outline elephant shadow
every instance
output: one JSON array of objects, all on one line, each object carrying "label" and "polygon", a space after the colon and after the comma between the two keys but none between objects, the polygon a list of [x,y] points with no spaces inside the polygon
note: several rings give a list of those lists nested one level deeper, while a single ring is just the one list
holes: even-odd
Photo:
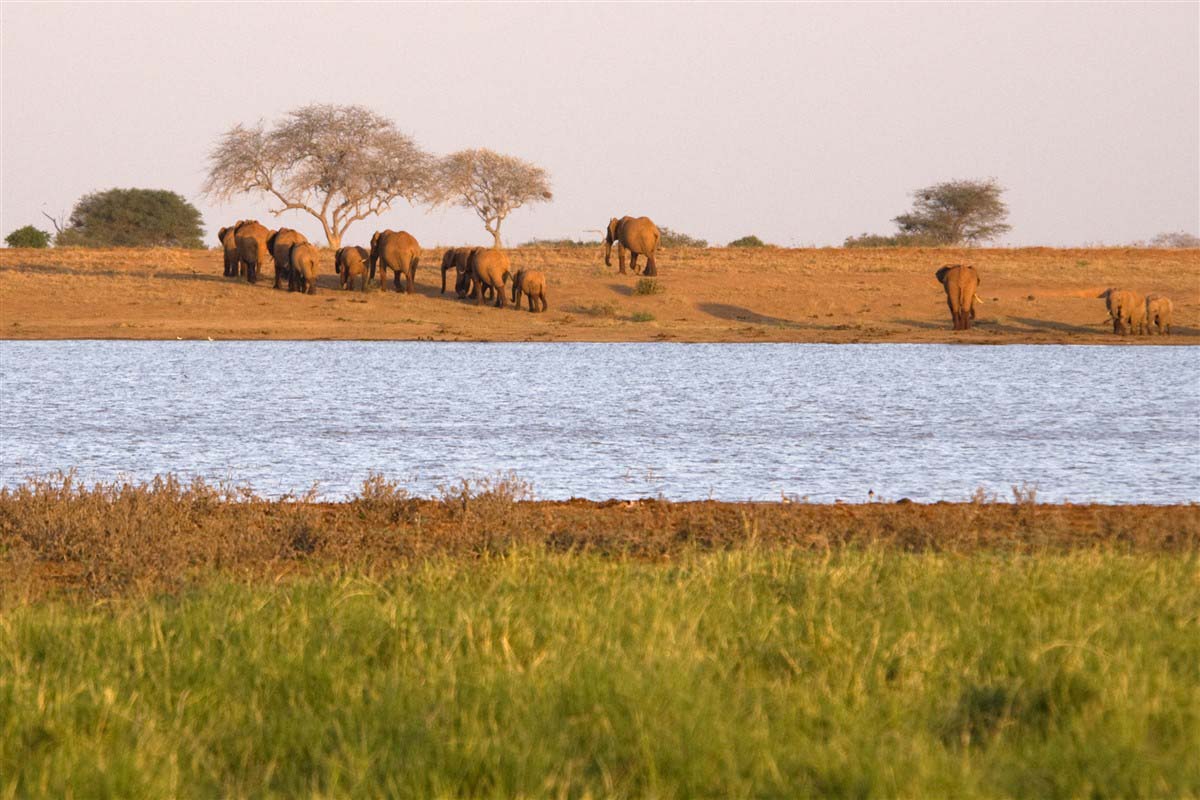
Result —
[{"label": "elephant shadow", "polygon": [[633,296],[633,288],[627,284],[608,284],[609,289],[618,294],[627,297]]},{"label": "elephant shadow", "polygon": [[1065,333],[1084,334],[1091,334],[1107,332],[1111,332],[1111,326],[1107,324],[1092,326],[1081,326],[1041,319],[1018,317],[1010,317],[1011,320],[1021,325],[1031,328]]},{"label": "elephant shadow", "polygon": [[820,330],[824,331],[847,330],[852,327],[846,324],[822,325],[799,322],[783,318],[762,314],[747,308],[730,304],[709,302],[696,304],[699,310],[715,317],[729,321],[780,328],[799,330]]}]

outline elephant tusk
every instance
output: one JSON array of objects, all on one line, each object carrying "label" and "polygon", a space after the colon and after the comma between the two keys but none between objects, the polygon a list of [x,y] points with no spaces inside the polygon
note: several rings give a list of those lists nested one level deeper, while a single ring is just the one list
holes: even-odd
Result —
[{"label": "elephant tusk", "polygon": [[974,297],[974,301],[980,305],[984,304],[984,301],[976,294]]}]

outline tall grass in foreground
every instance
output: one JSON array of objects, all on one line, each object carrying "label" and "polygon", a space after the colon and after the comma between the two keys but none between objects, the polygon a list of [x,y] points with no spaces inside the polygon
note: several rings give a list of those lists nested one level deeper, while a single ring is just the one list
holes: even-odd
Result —
[{"label": "tall grass in foreground", "polygon": [[1176,797],[1200,794],[1200,566],[1196,555],[1110,552],[917,554],[877,549],[828,551],[753,547],[677,555],[667,563],[519,548],[502,557],[433,558],[375,579],[347,570],[278,583],[219,579],[172,596],[118,598],[95,604],[59,600],[11,606],[0,612],[0,796],[493,796]]}]

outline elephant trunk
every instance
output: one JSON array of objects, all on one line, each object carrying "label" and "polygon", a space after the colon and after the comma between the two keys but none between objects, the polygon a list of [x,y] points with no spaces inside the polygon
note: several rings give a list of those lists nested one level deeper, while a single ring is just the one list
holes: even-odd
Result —
[{"label": "elephant trunk", "polygon": [[606,239],[605,246],[605,262],[606,266],[611,267],[611,252],[613,243],[611,237]]}]

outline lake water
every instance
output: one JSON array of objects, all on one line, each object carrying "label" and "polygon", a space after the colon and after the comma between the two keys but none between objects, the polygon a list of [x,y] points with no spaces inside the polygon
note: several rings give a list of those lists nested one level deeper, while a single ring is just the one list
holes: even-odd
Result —
[{"label": "lake water", "polygon": [[0,342],[0,485],[15,486],[27,476],[75,467],[83,480],[144,479],[167,472],[247,484],[266,496],[316,487],[326,499],[351,495],[372,470],[402,481],[418,495],[436,494],[438,484],[511,470],[531,483],[539,499],[665,496],[671,499],[780,499],[866,501],[869,490],[886,499],[963,500],[980,487],[1010,499],[1012,485],[1035,485],[1041,500],[1164,503],[1200,501],[1200,347],[1164,347],[726,344],[505,344],[382,342],[63,342]]}]

